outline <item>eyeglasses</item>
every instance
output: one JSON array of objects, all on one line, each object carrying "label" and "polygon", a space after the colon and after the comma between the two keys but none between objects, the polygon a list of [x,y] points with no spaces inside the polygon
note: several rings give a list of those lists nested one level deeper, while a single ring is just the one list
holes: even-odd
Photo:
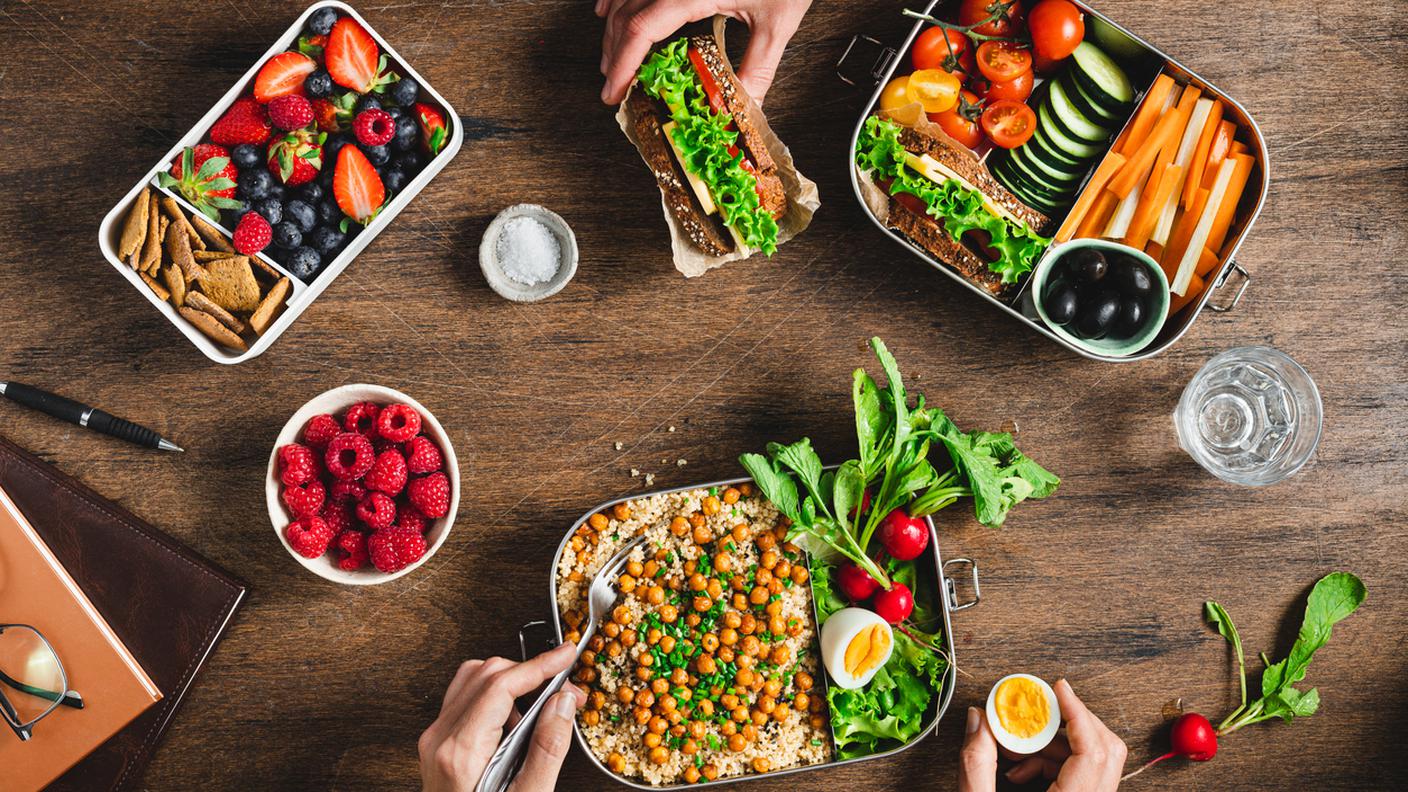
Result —
[{"label": "eyeglasses", "polygon": [[68,688],[66,674],[55,650],[38,630],[28,625],[0,624],[0,714],[21,741],[29,741],[35,724],[61,706],[82,710],[84,703],[79,693]]}]

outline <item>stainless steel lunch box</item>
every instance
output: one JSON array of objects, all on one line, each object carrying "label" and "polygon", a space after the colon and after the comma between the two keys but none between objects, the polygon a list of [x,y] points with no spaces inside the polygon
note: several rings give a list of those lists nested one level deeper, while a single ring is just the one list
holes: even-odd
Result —
[{"label": "stainless steel lunch box", "polygon": [[[961,557],[942,561],[937,531],[932,520],[926,517],[931,539],[930,544],[935,576],[941,598],[944,639],[949,658],[941,692],[930,721],[924,730],[908,743],[892,750],[863,757],[774,771],[769,773],[734,776],[694,784],[682,783],[669,786],[653,786],[623,777],[607,769],[591,750],[579,724],[574,719],[574,731],[578,745],[598,769],[619,783],[641,790],[670,790],[695,789],[776,777],[888,757],[911,748],[935,731],[953,696],[957,670],[950,620],[950,614],[976,605],[980,598],[977,563],[971,559]],[[563,632],[557,602],[557,574],[558,562],[575,532],[593,514],[607,510],[618,503],[656,495],[716,487],[725,487],[751,482],[751,478],[744,477],[734,479],[647,492],[610,500],[583,514],[568,530],[553,555],[549,573],[549,587],[552,618],[550,624],[554,643],[563,641]],[[950,568],[961,569],[966,567],[972,591],[969,599],[959,601],[955,579],[946,574]],[[520,633],[520,644],[526,660],[528,653],[524,632],[545,622],[534,622],[524,626]]]},{"label": "stainless steel lunch box", "polygon": [[[1073,0],[1080,9],[1162,61],[1157,71],[1171,75],[1179,84],[1199,86],[1205,96],[1221,99],[1226,105],[1225,116],[1247,131],[1249,145],[1255,148],[1258,164],[1241,202],[1247,218],[1236,231],[1228,255],[1192,308],[1182,312],[1180,320],[1167,324],[1151,344],[1136,354],[1118,357],[1094,353],[1078,347],[1057,336],[1040,321],[1032,303],[1029,279],[1011,305],[1002,301],[972,283],[901,234],[885,226],[866,206],[854,163],[854,153],[863,124],[878,104],[880,93],[906,58],[914,41],[928,23],[918,19],[902,45],[896,50],[866,35],[853,38],[837,64],[837,74],[844,82],[863,85],[860,81],[873,79],[873,93],[860,115],[847,151],[847,167],[857,199],[866,213],[879,229],[924,261],[1000,309],[1060,345],[1084,357],[1107,362],[1128,362],[1150,358],[1168,349],[1181,338],[1206,307],[1216,313],[1227,312],[1236,307],[1250,283],[1251,276],[1234,258],[1262,209],[1269,185],[1268,160],[1265,142],[1254,120],[1238,102],[1190,69],[1079,0]],[[930,0],[923,12],[932,16],[942,0]],[[1225,286],[1233,291],[1224,299],[1215,301],[1211,298]],[[874,58],[870,65],[846,64],[854,58]],[[1053,244],[1043,255],[1043,260],[1055,254],[1061,245]],[[1149,83],[1140,84],[1141,96],[1148,91]],[[1229,287],[1234,275],[1239,282]],[[1080,189],[1090,178],[1088,173]]]}]

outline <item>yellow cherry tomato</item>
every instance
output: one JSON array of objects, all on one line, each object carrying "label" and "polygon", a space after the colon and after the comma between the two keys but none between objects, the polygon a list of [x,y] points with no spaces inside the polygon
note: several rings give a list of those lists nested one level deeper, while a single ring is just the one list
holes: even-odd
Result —
[{"label": "yellow cherry tomato", "polygon": [[913,72],[908,78],[907,94],[911,101],[919,101],[926,113],[940,113],[950,110],[957,104],[961,85],[959,79],[951,73],[938,69],[927,69]]},{"label": "yellow cherry tomato", "polygon": [[916,99],[909,94],[909,76],[901,76],[890,81],[881,92],[879,106],[881,110],[889,112],[897,121],[908,126],[916,124],[923,109]]}]

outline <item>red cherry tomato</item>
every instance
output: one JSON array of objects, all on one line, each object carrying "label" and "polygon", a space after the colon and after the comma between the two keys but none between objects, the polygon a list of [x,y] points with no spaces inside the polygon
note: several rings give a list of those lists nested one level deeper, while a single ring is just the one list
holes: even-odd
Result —
[{"label": "red cherry tomato", "polygon": [[911,51],[911,58],[914,70],[938,69],[955,74],[970,74],[973,70],[973,49],[968,37],[957,31],[934,26],[925,30],[917,37]]},{"label": "red cherry tomato", "polygon": [[927,545],[929,534],[923,518],[912,517],[901,508],[897,508],[886,516],[879,529],[880,540],[886,551],[892,557],[899,560],[911,560],[919,556]]},{"label": "red cherry tomato", "polygon": [[1022,145],[1033,135],[1036,125],[1036,116],[1026,104],[1011,100],[999,100],[989,105],[984,111],[981,118],[981,126],[991,141],[997,146],[1010,149]]},{"label": "red cherry tomato", "polygon": [[879,583],[864,570],[855,564],[849,562],[839,566],[836,575],[837,584],[847,599],[853,603],[858,603],[869,599],[879,588]]},{"label": "red cherry tomato", "polygon": [[1024,102],[1032,95],[1034,83],[1033,71],[1029,70],[1011,80],[1003,82],[986,82],[982,96],[990,101],[1009,100]]},{"label": "red cherry tomato", "polygon": [[975,28],[973,32],[993,36],[1006,36],[1012,33],[1019,25],[1024,16],[1020,0],[963,0],[958,13],[958,23],[963,26],[970,26],[993,17],[997,18]]},{"label": "red cherry tomato", "polygon": [[1071,55],[1084,38],[1083,16],[1077,7],[1067,0],[1041,0],[1032,9],[1027,17],[1033,49],[1049,60],[1060,60]]},{"label": "red cherry tomato", "polygon": [[1032,67],[1032,58],[1031,51],[1010,41],[985,41],[978,48],[976,58],[978,69],[985,77],[993,82],[1006,82],[1015,79],[1025,72],[1030,72]]},{"label": "red cherry tomato", "polygon": [[982,140],[982,133],[978,123],[981,112],[981,99],[971,91],[963,90],[960,94],[959,105],[942,113],[928,115],[931,120],[939,124],[946,134],[970,149],[978,148]]},{"label": "red cherry tomato", "polygon": [[898,582],[894,582],[889,590],[881,591],[876,594],[873,604],[873,609],[882,619],[891,624],[898,624],[910,616],[914,607],[913,595],[907,586]]}]

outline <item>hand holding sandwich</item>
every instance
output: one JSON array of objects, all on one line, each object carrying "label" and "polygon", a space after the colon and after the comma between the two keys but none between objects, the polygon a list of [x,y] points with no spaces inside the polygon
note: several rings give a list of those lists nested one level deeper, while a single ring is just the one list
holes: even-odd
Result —
[{"label": "hand holding sandwich", "polygon": [[606,19],[601,70],[606,77],[601,99],[608,104],[616,104],[622,101],[639,68],[653,45],[668,37],[685,24],[721,14],[738,19],[749,26],[751,35],[738,75],[745,89],[760,105],[775,76],[782,54],[810,5],[812,0],[596,0],[595,13]]}]

